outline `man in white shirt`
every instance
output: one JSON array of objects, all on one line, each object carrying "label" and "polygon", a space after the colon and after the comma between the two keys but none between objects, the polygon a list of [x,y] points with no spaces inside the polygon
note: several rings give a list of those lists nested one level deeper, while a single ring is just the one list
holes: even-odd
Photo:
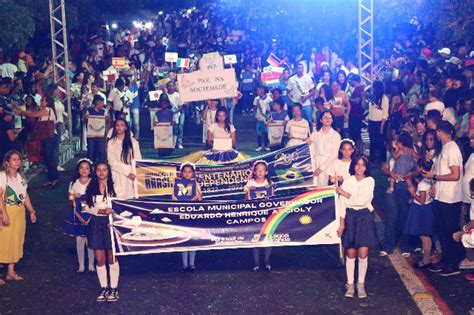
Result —
[{"label": "man in white shirt", "polygon": [[111,90],[107,99],[108,103],[111,105],[115,119],[121,117],[126,119],[127,109],[124,105],[123,101],[122,100],[122,94],[124,90],[125,86],[125,81],[124,83],[123,79],[119,78],[115,83],[115,87]]},{"label": "man in white shirt", "polygon": [[304,65],[301,63],[299,63],[296,70],[296,74],[289,79],[287,87],[287,94],[293,103],[299,103],[302,105],[303,113],[303,118],[307,120],[310,124],[312,121],[312,112],[310,100],[314,87],[314,83],[310,77],[304,73]]},{"label": "man in white shirt", "polygon": [[177,91],[175,81],[170,81],[167,85],[167,93],[169,100],[171,104],[171,108],[174,114],[173,117],[174,122],[178,127],[178,135],[174,137],[174,144],[177,145],[178,149],[183,149],[183,136],[184,132],[185,112],[183,106],[184,105],[181,100],[180,95]]}]

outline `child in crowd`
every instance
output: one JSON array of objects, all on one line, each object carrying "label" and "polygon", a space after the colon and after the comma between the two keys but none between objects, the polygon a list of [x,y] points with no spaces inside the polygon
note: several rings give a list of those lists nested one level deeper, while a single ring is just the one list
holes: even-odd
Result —
[{"label": "child in crowd", "polygon": [[[259,160],[254,163],[250,177],[248,183],[244,186],[244,190],[246,193],[246,198],[249,200],[267,198],[273,197],[274,193],[271,179],[268,170],[268,163],[262,160]],[[272,247],[265,247],[264,253],[265,255],[264,261],[266,270],[271,272],[270,257]],[[253,248],[254,264],[253,271],[259,271],[260,267],[259,248]]]},{"label": "child in crowd", "polygon": [[87,139],[87,143],[88,157],[92,162],[97,162],[105,160],[105,143],[106,139],[105,130],[106,126],[109,122],[109,117],[106,112],[104,108],[104,99],[100,95],[96,95],[93,99],[92,106],[86,110],[86,113],[83,118],[86,123],[89,118],[96,118],[105,120],[103,125],[104,129],[100,133],[101,130],[94,130],[101,135],[91,135],[92,130],[88,130]]},{"label": "child in crowd", "polygon": [[288,107],[283,98],[283,94],[281,89],[277,87],[278,88],[274,88],[271,93],[272,93],[272,100],[273,100],[272,104],[276,101],[280,101],[280,102],[282,105],[282,110],[286,112],[288,111]]},{"label": "child in crowd", "polygon": [[394,147],[393,158],[395,161],[393,171],[396,175],[397,178],[391,177],[389,181],[389,186],[386,193],[393,193],[395,187],[395,183],[399,181],[403,181],[405,176],[412,172],[416,167],[416,163],[413,156],[413,141],[410,135],[404,132],[402,132],[395,141]]},{"label": "child in crowd", "polygon": [[[88,247],[95,251],[96,269],[101,289],[96,301],[99,302],[115,302],[119,299],[118,286],[120,270],[118,262],[113,255],[110,229],[109,224],[109,216],[112,212],[111,203],[111,198],[116,196],[112,176],[112,172],[110,166],[106,163],[101,162],[96,165],[95,174],[92,178],[86,190],[85,198],[86,204],[84,211],[92,215],[91,218],[87,235],[88,243]],[[107,269],[105,264],[108,260],[109,268],[110,287],[108,284],[107,278]]]},{"label": "child in crowd", "polygon": [[[419,236],[421,240],[423,248],[423,258],[414,266],[423,270],[431,267],[431,254],[434,217],[432,205],[433,199],[430,195],[429,192],[431,185],[433,184],[431,180],[423,178],[415,188],[411,180],[406,180],[406,183],[411,196],[413,197],[413,201],[410,207],[405,225],[404,234]],[[430,160],[420,159],[418,163],[420,170],[430,172],[434,163]]]},{"label": "child in crowd", "polygon": [[[289,120],[289,118],[286,110],[283,110],[284,106],[284,102],[281,100],[274,100],[272,103],[272,108],[273,110],[271,114],[272,115],[271,120],[271,122],[278,122],[283,123],[283,129],[284,131],[286,125]],[[283,147],[284,140],[282,137],[282,141],[281,145],[276,146],[277,150]]]},{"label": "child in crowd", "polygon": [[351,176],[344,181],[341,187],[336,187],[336,191],[340,196],[341,213],[340,226],[337,232],[338,236],[342,237],[342,243],[347,252],[346,263],[346,270],[347,280],[345,297],[353,298],[355,293],[354,282],[355,260],[358,255],[358,276],[357,291],[359,299],[368,297],[365,290],[365,278],[368,266],[368,258],[369,248],[378,244],[373,217],[373,209],[372,202],[374,195],[375,180],[369,176],[369,163],[367,158],[363,156],[353,158],[350,167],[350,172]]},{"label": "child in crowd", "polygon": [[[170,108],[170,103],[167,95],[163,93],[160,97],[159,101],[160,109],[156,111],[155,116],[153,122],[154,126],[155,126],[160,123],[168,123],[172,125],[173,127],[173,134],[176,134],[177,130],[176,130],[173,118],[173,113]],[[173,149],[158,149],[158,155],[160,156],[164,156],[168,155],[172,153]]]},{"label": "child in crowd", "polygon": [[302,108],[301,104],[294,104],[292,109],[293,115],[293,119],[289,120],[285,128],[285,134],[289,140],[286,145],[286,147],[289,147],[304,143],[310,134],[310,126],[307,120],[302,117]]},{"label": "child in crowd", "polygon": [[253,105],[254,105],[255,116],[257,120],[256,130],[257,132],[258,147],[255,151],[259,152],[263,149],[267,151],[271,151],[268,145],[268,130],[267,123],[271,118],[271,111],[270,104],[272,101],[268,95],[268,87],[260,86],[257,90],[257,96],[254,101]]},{"label": "child in crowd", "polygon": [[77,208],[77,200],[83,200],[89,183],[91,179],[93,168],[93,162],[85,158],[79,160],[76,166],[75,174],[69,186],[68,198],[72,207],[71,211],[65,220],[63,227],[63,231],[68,235],[75,236],[76,240],[76,249],[79,268],[78,268],[77,272],[82,274],[85,270],[85,248],[87,248],[89,265],[88,269],[91,273],[95,271],[94,264],[94,251],[88,248],[87,237],[87,229],[91,216],[90,214],[82,212],[82,208]]},{"label": "child in crowd", "polygon": [[[174,184],[172,199],[179,201],[198,201],[202,200],[201,191],[199,184],[196,179],[195,170],[194,165],[188,162],[184,162],[180,167],[180,172],[181,176],[175,179]],[[195,271],[195,261],[196,251],[186,251],[182,253],[183,271],[187,271],[189,267],[189,271]]]},{"label": "child in crowd", "polygon": [[353,155],[355,151],[355,141],[346,138],[341,140],[338,159],[334,161],[327,171],[329,177],[329,181],[333,184],[341,185],[346,178],[350,177],[349,170]]},{"label": "child in crowd", "polygon": [[[470,202],[468,223],[463,226],[462,230],[457,232],[453,233],[453,237],[456,242],[462,242],[463,246],[468,250],[473,251],[474,249],[474,178],[469,181],[470,195]],[[469,269],[472,267],[473,261],[469,261],[468,258],[473,256],[468,251],[466,254],[466,259],[461,262],[460,267],[462,269]],[[472,274],[465,275],[466,279],[470,280],[473,285],[474,283],[474,275]]]}]

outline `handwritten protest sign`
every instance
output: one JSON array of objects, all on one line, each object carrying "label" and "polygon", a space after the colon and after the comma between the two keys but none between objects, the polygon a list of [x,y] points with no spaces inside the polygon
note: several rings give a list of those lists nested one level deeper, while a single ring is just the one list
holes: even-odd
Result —
[{"label": "handwritten protest sign", "polygon": [[224,62],[222,57],[218,52],[214,52],[212,53],[204,54],[202,58],[200,59],[199,64],[199,69],[202,71],[213,71],[220,70],[224,69]]},{"label": "handwritten protest sign", "polygon": [[237,96],[237,85],[235,71],[233,68],[206,72],[196,72],[184,74],[178,74],[178,83],[181,99],[184,102],[198,101],[218,98],[229,98]]}]

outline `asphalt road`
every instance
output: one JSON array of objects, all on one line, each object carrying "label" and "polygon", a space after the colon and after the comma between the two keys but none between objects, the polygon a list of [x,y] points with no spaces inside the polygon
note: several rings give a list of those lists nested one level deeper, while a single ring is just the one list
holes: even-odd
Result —
[{"label": "asphalt road", "polygon": [[[345,270],[340,266],[337,247],[331,246],[314,246],[283,248],[274,248],[271,259],[273,268],[271,272],[251,272],[253,263],[251,250],[230,250],[198,252],[196,260],[196,273],[184,273],[180,272],[181,260],[179,253],[121,257],[120,300],[115,304],[94,302],[99,288],[96,273],[76,274],[75,239],[62,233],[61,225],[69,209],[67,203],[67,183],[76,162],[72,161],[66,165],[67,171],[61,174],[61,184],[54,189],[45,189],[40,185],[46,176],[42,172],[30,182],[29,192],[38,213],[38,222],[34,225],[28,224],[24,258],[17,266],[18,273],[25,277],[25,281],[0,286],[0,314],[18,313],[22,314],[57,313],[265,313],[362,314],[419,314],[420,311],[389,260],[378,257],[375,251],[370,255],[366,287],[368,298],[364,300],[344,298]],[[446,301],[455,314],[466,314],[472,306],[473,287],[460,276],[448,279],[427,275],[432,283]],[[253,118],[238,117],[237,124],[239,149],[250,154],[256,145]],[[201,133],[192,128],[186,136],[184,154],[201,148],[200,141]],[[151,132],[143,130],[141,144],[143,153],[148,158],[157,158],[151,146]],[[378,204],[383,200],[383,193],[378,193]],[[6,271],[2,268],[0,274]]]}]

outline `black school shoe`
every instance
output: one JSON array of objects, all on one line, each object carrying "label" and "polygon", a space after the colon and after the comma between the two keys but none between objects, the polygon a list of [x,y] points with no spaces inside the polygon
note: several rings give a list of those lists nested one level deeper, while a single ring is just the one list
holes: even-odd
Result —
[{"label": "black school shoe", "polygon": [[118,301],[119,297],[118,290],[116,289],[111,289],[109,295],[107,297],[107,302],[114,302]]},{"label": "black school shoe", "polygon": [[440,276],[447,277],[457,275],[461,274],[460,273],[460,271],[458,267],[455,267],[449,266],[445,268],[439,273]]},{"label": "black school shoe", "polygon": [[96,299],[97,302],[103,302],[107,301],[109,294],[109,289],[107,288],[102,288],[99,294]]},{"label": "black school shoe", "polygon": [[443,269],[441,265],[442,264],[433,264],[431,268],[427,269],[431,272],[438,273],[442,271]]}]

